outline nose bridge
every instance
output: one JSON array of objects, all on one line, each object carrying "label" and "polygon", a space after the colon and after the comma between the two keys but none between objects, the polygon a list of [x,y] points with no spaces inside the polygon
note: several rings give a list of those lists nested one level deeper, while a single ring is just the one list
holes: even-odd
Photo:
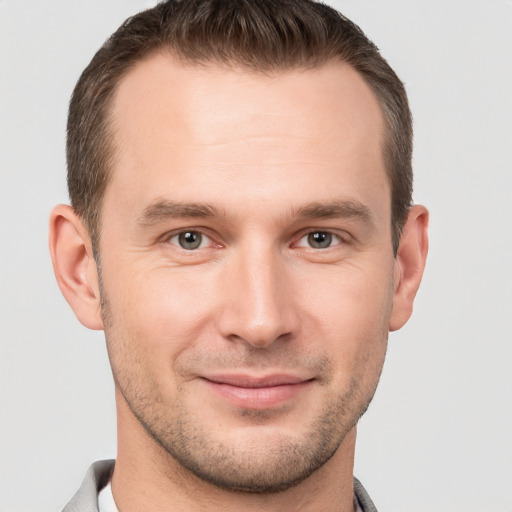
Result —
[{"label": "nose bridge", "polygon": [[297,324],[293,306],[292,284],[287,277],[284,262],[278,251],[268,243],[254,243],[238,251],[234,256],[226,276],[226,298],[221,315],[221,329],[224,336],[241,339],[256,347],[266,347],[279,338],[293,334],[296,329]]}]

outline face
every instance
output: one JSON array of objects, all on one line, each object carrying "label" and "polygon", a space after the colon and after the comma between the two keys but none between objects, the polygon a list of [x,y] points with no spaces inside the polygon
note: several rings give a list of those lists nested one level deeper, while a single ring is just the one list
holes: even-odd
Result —
[{"label": "face", "polygon": [[103,313],[108,349],[121,405],[176,462],[197,476],[218,486],[254,492],[268,492],[287,488],[306,478],[330,459],[353,427],[373,396],[383,363],[393,302],[394,270],[390,224],[390,193],[382,157],[383,119],[376,99],[359,75],[345,64],[334,62],[314,70],[301,70],[265,75],[215,66],[184,67],[163,56],[155,56],[137,65],[121,82],[113,104],[116,161],[103,203],[100,245]]}]

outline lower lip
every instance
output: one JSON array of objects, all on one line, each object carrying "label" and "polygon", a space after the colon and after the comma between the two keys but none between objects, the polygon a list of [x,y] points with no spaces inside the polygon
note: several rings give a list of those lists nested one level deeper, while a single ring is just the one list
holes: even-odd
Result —
[{"label": "lower lip", "polygon": [[312,382],[310,380],[297,383],[257,388],[247,388],[221,383],[214,382],[204,379],[204,381],[210,389],[237,407],[260,410],[274,408],[284,404],[309,387]]}]

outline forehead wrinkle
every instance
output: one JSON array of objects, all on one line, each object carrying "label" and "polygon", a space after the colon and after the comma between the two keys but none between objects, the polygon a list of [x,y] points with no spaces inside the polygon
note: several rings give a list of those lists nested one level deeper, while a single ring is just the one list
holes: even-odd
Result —
[{"label": "forehead wrinkle", "polygon": [[312,137],[308,135],[291,134],[289,132],[285,133],[254,135],[238,135],[235,137],[231,135],[224,140],[211,140],[188,142],[182,141],[177,138],[169,143],[170,146],[176,146],[189,148],[206,147],[223,147],[258,142],[268,142],[277,144],[281,140],[289,140],[289,139],[305,141],[315,141]]}]

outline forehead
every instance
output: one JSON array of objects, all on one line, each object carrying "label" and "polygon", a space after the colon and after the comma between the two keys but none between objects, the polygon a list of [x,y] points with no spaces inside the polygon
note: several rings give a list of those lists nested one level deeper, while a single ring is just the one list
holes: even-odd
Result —
[{"label": "forehead", "polygon": [[110,188],[137,193],[142,204],[152,201],[157,193],[170,194],[177,200],[189,200],[190,187],[194,187],[195,201],[210,199],[212,193],[223,191],[222,185],[251,193],[252,197],[267,197],[274,192],[284,199],[314,186],[318,197],[304,198],[315,202],[330,194],[338,179],[341,193],[350,192],[349,181],[355,177],[364,188],[369,176],[377,187],[389,193],[382,155],[384,123],[378,101],[360,75],[345,63],[334,61],[317,68],[261,73],[216,64],[188,65],[177,62],[167,55],[154,55],[135,66],[122,80],[116,92],[112,108],[116,158]]},{"label": "forehead", "polygon": [[[292,134],[297,134],[310,128],[322,127],[321,134],[329,130],[335,134],[339,129],[369,128],[368,119],[373,118],[375,133],[368,132],[378,143],[381,137],[382,119],[380,107],[374,94],[361,76],[346,63],[334,60],[316,68],[284,70],[266,73],[216,63],[197,65],[179,62],[166,54],[155,54],[135,65],[121,81],[115,93],[113,109],[118,128],[125,128],[132,123],[147,120],[156,128],[160,121],[174,120],[173,140],[191,142],[190,137],[202,143],[217,142],[222,135],[212,130],[222,124],[251,120],[244,128],[244,132],[258,132],[262,124],[267,129],[265,116],[281,116],[282,123],[275,124],[276,132],[292,129]],[[299,120],[307,118],[308,124],[295,124]]]}]

